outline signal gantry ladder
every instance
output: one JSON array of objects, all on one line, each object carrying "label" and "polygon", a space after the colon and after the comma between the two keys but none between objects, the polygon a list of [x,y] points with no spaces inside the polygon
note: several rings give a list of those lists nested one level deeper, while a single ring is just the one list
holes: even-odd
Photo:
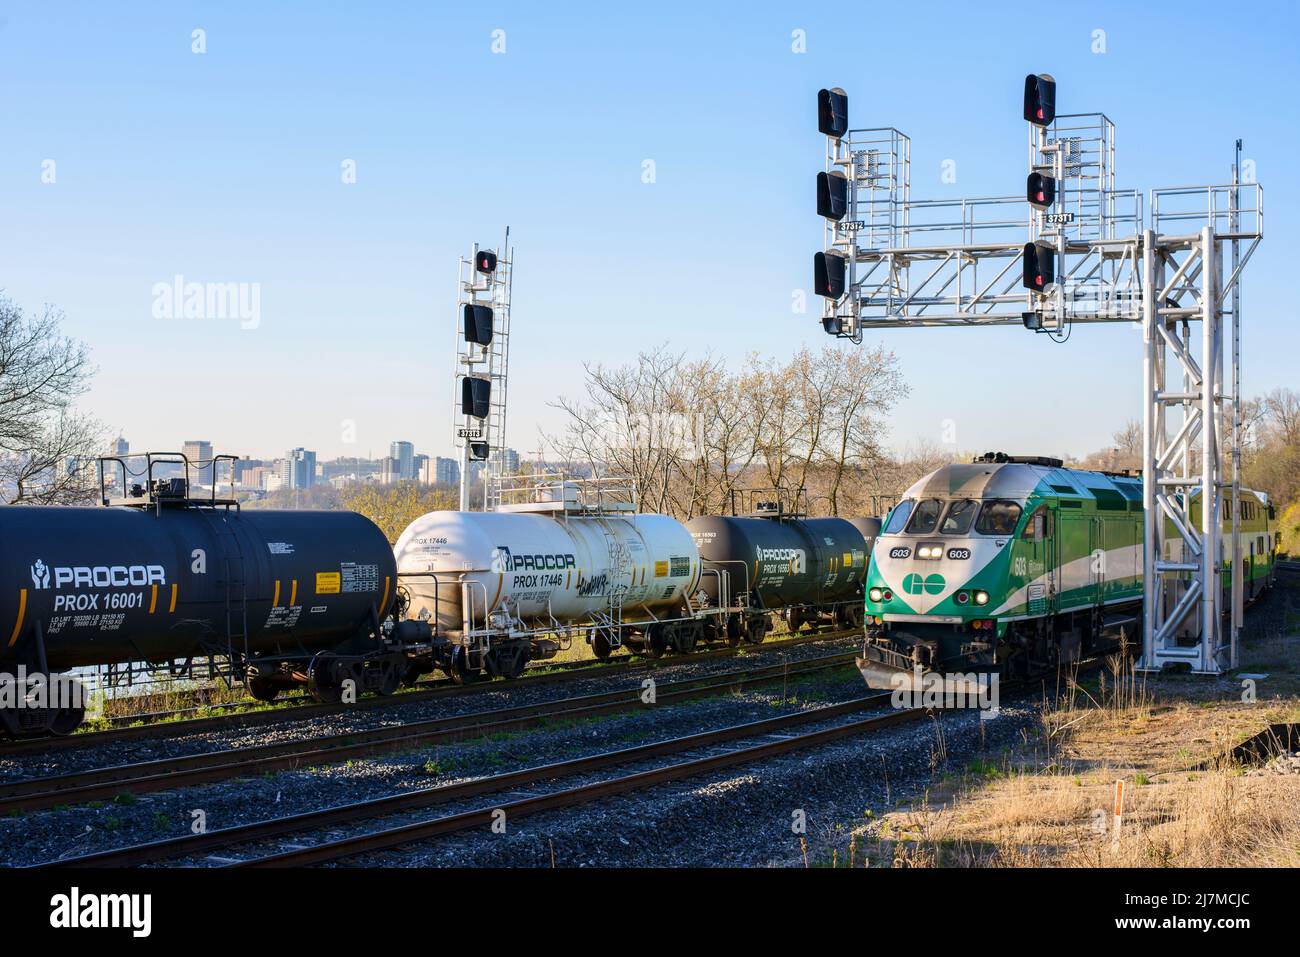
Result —
[{"label": "signal gantry ladder", "polygon": [[[1237,666],[1244,586],[1239,535],[1241,416],[1240,368],[1241,274],[1263,237],[1262,188],[1241,178],[1240,145],[1228,184],[1150,190],[1148,217],[1139,191],[1115,189],[1115,126],[1103,113],[1056,115],[1054,78],[1044,74],[1025,77],[1024,118],[1029,124],[1029,171],[1024,195],[914,201],[910,187],[910,140],[895,128],[849,130],[847,95],[839,88],[819,91],[819,130],[826,135],[825,170],[817,176],[817,208],[825,223],[824,249],[814,256],[814,283],[822,299],[824,331],[860,344],[865,329],[1018,325],[1064,343],[1075,323],[1127,323],[1142,331],[1145,537],[1142,669],[1158,670],[1175,662],[1212,675]],[[1230,615],[1224,616],[1221,576],[1225,549],[1231,553]],[[1231,530],[1226,547],[1219,530],[1226,515]],[[1223,347],[1230,319],[1230,349]]]},{"label": "signal gantry ladder", "polygon": [[483,462],[484,508],[490,511],[500,500],[494,500],[495,479],[504,474],[504,463],[513,261],[507,227],[500,254],[474,246],[472,257],[460,259],[458,277],[458,309],[462,318],[458,332],[453,417],[455,445],[460,449],[460,510],[469,511],[470,462]]}]

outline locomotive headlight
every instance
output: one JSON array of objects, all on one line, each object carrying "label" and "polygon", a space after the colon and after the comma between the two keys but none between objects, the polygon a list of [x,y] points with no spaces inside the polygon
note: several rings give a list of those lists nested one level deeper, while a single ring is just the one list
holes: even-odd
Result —
[{"label": "locomotive headlight", "polygon": [[882,589],[877,587],[874,587],[870,589],[868,594],[871,601],[877,603],[881,601],[884,593]]},{"label": "locomotive headlight", "polygon": [[917,558],[931,560],[941,558],[943,554],[943,546],[938,544],[927,544],[920,546],[917,550]]},{"label": "locomotive headlight", "polygon": [[989,600],[989,596],[987,592],[981,591],[976,591],[974,597],[977,605],[986,605]]}]

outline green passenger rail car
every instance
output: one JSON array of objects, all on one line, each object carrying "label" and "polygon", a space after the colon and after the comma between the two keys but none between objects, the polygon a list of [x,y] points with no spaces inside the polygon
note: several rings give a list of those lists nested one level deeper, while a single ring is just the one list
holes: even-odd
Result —
[{"label": "green passenger rail car", "polygon": [[[1065,468],[1061,460],[990,453],[971,463],[946,465],[912,485],[889,515],[874,546],[866,583],[867,663],[880,665],[876,677],[914,668],[944,672],[997,672],[1009,678],[1045,672],[1060,664],[1141,639],[1144,511],[1140,476]],[[1272,511],[1263,495],[1243,490],[1241,521],[1246,601],[1270,584],[1277,542]],[[1224,589],[1230,589],[1230,564],[1224,568]]]}]

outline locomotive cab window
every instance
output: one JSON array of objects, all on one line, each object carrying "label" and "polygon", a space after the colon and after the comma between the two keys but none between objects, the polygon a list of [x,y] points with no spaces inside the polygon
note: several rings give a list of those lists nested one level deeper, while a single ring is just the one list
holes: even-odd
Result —
[{"label": "locomotive cab window", "polygon": [[1043,541],[1047,534],[1048,528],[1048,515],[1046,507],[1040,507],[1036,512],[1032,514],[1026,524],[1022,537],[1026,540],[1038,542]]},{"label": "locomotive cab window", "polygon": [[984,503],[976,523],[975,531],[981,535],[1003,536],[1013,535],[1021,515],[1021,506],[1015,502],[1007,500],[991,500]]},{"label": "locomotive cab window", "polygon": [[955,500],[949,506],[947,512],[940,526],[940,533],[947,535],[965,535],[969,530],[980,505],[977,501],[969,499]]},{"label": "locomotive cab window", "polygon": [[927,499],[919,502],[914,509],[912,517],[907,527],[908,533],[921,534],[929,534],[933,533],[938,523],[939,516],[942,509],[942,503],[937,499]]},{"label": "locomotive cab window", "polygon": [[881,534],[897,534],[902,531],[911,513],[914,503],[911,499],[900,502],[893,510]]}]

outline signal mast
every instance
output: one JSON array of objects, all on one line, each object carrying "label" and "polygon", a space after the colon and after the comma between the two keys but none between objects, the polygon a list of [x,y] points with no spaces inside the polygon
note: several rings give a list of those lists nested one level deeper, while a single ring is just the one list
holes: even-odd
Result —
[{"label": "signal mast", "polygon": [[458,327],[453,406],[454,441],[460,452],[460,511],[470,511],[471,466],[481,471],[485,511],[493,508],[493,490],[500,487],[492,478],[503,475],[513,258],[507,226],[500,254],[474,245],[471,257],[459,260],[457,308],[461,318]]},{"label": "signal mast", "polygon": [[[1143,487],[1145,518],[1143,642],[1139,668],[1157,671],[1175,662],[1211,675],[1237,666],[1244,586],[1239,523],[1241,274],[1263,237],[1262,188],[1242,179],[1236,163],[1228,184],[1155,189],[1146,194],[1114,187],[1115,127],[1102,113],[1057,115],[1055,78],[1042,73],[1025,79],[1023,116],[1029,126],[1029,171],[1024,195],[913,201],[910,190],[910,139],[895,128],[849,129],[847,93],[836,87],[818,93],[818,126],[826,138],[824,171],[817,175],[817,210],[826,223],[823,249],[814,256],[814,284],[823,301],[822,323],[826,333],[860,344],[865,329],[1015,325],[1064,343],[1075,323],[1126,323],[1142,329]],[[1231,606],[1225,627],[1220,582],[1225,541],[1218,531],[1226,515],[1230,528]],[[1231,318],[1231,350],[1224,354],[1225,319]]]}]

